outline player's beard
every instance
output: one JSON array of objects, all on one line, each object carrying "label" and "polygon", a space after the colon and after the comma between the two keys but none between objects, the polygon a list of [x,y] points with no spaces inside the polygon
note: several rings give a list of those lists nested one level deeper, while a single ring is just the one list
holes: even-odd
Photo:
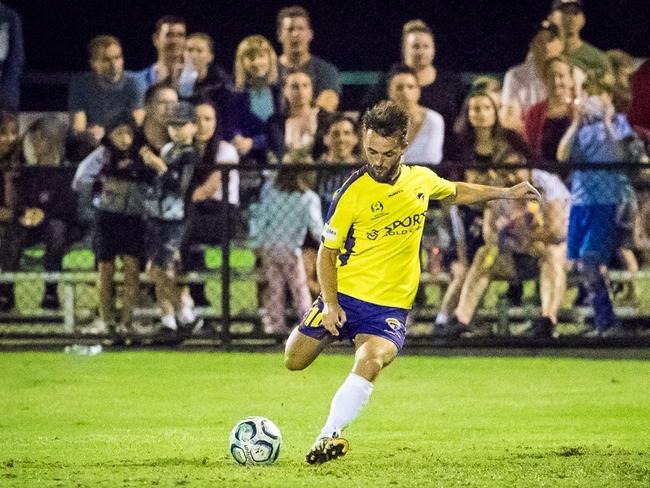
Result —
[{"label": "player's beard", "polygon": [[368,162],[368,172],[371,177],[376,181],[382,183],[392,183],[396,179],[399,174],[400,168],[400,164],[398,160],[393,167],[387,168],[383,171],[381,173],[377,173],[375,168]]}]

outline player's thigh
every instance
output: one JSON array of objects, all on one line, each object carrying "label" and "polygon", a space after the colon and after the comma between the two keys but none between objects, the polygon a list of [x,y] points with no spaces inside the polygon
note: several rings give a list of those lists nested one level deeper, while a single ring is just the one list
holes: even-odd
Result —
[{"label": "player's thigh", "polygon": [[369,381],[373,381],[381,370],[389,365],[395,358],[399,351],[397,345],[390,340],[379,336],[368,334],[358,334],[355,338],[355,344],[356,348],[355,357],[355,361],[352,372],[365,378]]},{"label": "player's thigh", "polygon": [[333,339],[330,335],[319,339],[303,334],[297,326],[291,333],[287,341],[285,349],[285,366],[290,370],[302,370],[311,364],[318,356],[327,345],[331,343]]}]

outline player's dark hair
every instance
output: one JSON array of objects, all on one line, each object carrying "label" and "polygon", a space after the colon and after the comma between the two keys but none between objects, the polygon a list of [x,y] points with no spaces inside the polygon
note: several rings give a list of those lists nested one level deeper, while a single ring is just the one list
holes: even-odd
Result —
[{"label": "player's dark hair", "polygon": [[371,130],[383,137],[397,137],[405,142],[407,138],[407,134],[409,126],[409,116],[407,112],[391,101],[382,101],[377,104],[366,112],[363,117],[362,122],[364,130]]}]

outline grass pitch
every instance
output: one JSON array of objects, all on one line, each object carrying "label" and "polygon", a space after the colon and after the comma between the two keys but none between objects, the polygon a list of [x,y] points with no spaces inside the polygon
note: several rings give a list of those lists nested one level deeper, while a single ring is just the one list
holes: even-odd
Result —
[{"label": "grass pitch", "polygon": [[[330,399],[353,363],[350,355],[325,355],[305,371],[292,373],[283,369],[281,354],[138,352],[107,352],[95,357],[68,356],[62,353],[7,353],[0,356],[0,486],[112,487],[116,486],[307,487],[533,486],[650,487],[650,362],[553,358],[448,358],[408,356],[398,358],[379,378],[369,405],[346,433],[352,447],[347,457],[319,467],[307,466],[302,459],[327,415]],[[240,467],[231,460],[227,447],[228,433],[236,421],[251,414],[269,417],[281,428],[285,442],[277,464],[269,467]]]}]

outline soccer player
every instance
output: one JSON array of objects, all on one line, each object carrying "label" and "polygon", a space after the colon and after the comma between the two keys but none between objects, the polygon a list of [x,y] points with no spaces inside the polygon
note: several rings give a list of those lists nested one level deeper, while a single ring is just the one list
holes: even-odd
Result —
[{"label": "soccer player", "polygon": [[526,181],[509,188],[501,188],[443,180],[428,168],[417,166],[404,166],[400,164],[407,145],[409,115],[392,102],[383,101],[369,110],[363,118],[363,149],[368,163],[351,176],[335,194],[322,235],[318,256],[318,275],[322,292],[299,326],[292,331],[285,350],[285,365],[290,370],[302,370],[313,362],[325,346],[337,339],[351,339],[355,345],[355,360],[351,373],[333,397],[328,419],[306,457],[308,464],[320,464],[345,455],[348,449],[348,441],[341,437],[342,430],[353,421],[368,401],[378,374],[394,360],[404,343],[406,317],[416,294],[420,274],[419,249],[429,198],[456,205],[483,202],[495,199],[540,199],[540,194]]}]

